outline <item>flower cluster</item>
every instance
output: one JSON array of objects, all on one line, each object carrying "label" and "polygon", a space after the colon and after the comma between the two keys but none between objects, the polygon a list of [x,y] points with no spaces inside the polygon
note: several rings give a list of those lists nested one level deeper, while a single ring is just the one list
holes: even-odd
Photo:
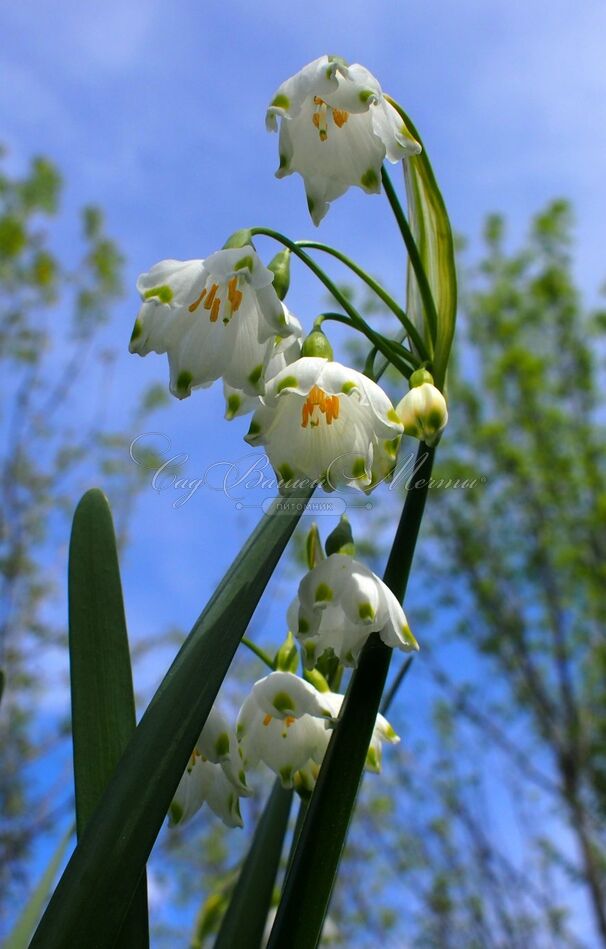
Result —
[{"label": "flower cluster", "polygon": [[[385,584],[369,569],[346,552],[352,539],[348,522],[344,519],[327,541],[327,549],[341,548],[320,559],[301,580],[296,598],[288,609],[288,621],[300,645],[305,675],[313,675],[315,684],[293,673],[297,653],[291,633],[273,663],[279,667],[254,684],[238,713],[234,735],[218,712],[212,711],[179,786],[171,810],[173,823],[186,821],[205,801],[228,826],[241,826],[239,798],[249,793],[245,772],[263,763],[279,777],[284,787],[296,789],[303,797],[312,792],[335,725],[339,717],[344,696],[331,690],[318,667],[324,659],[336,658],[343,667],[356,665],[367,638],[375,632],[387,646],[407,652],[419,649],[399,602]],[[385,718],[378,715],[367,752],[366,769],[380,772],[383,742],[398,743],[399,739]]]},{"label": "flower cluster", "polygon": [[[144,356],[151,352],[168,355],[170,392],[180,400],[220,379],[224,389],[226,419],[252,414],[246,442],[265,447],[283,493],[302,485],[320,484],[328,491],[347,486],[368,493],[392,475],[403,435],[415,437],[430,447],[436,444],[448,420],[447,406],[428,369],[431,346],[406,349],[399,340],[384,338],[369,326],[324,273],[322,279],[346,312],[320,316],[309,336],[284,302],[290,279],[290,258],[295,252],[319,274],[323,273],[292,241],[264,228],[235,233],[224,248],[201,260],[163,260],[138,278],[141,305],[131,337],[130,351]],[[312,791],[345,696],[335,691],[345,668],[355,666],[370,635],[392,648],[407,652],[419,649],[400,603],[383,581],[353,556],[353,542],[340,543],[349,528],[345,520],[328,540],[326,550],[309,559],[309,568],[288,611],[289,635],[285,666],[278,652],[270,674],[256,682],[240,709],[233,731],[217,709],[211,712],[176,791],[169,815],[175,825],[187,821],[204,802],[229,826],[241,826],[239,799],[250,793],[245,772],[264,762],[284,784],[304,795]],[[297,171],[303,178],[312,222],[319,224],[332,202],[354,185],[370,193],[380,192],[382,175],[391,201],[382,161],[410,161],[422,151],[398,107],[383,92],[377,79],[360,64],[349,65],[336,56],[322,56],[281,84],[266,112],[267,129],[279,132],[279,179]],[[374,347],[363,373],[337,362],[319,324],[332,317],[364,332]],[[395,407],[373,376],[373,356],[380,351],[410,382],[410,390]],[[378,714],[365,761],[370,770],[380,770],[382,743],[400,740],[386,720]],[[259,233],[278,238],[285,248],[265,267],[251,240]],[[378,284],[353,263],[353,271],[376,290]],[[295,674],[298,644],[304,677]],[[392,301],[394,310],[406,325],[407,315]]]},{"label": "flower cluster", "polygon": [[[143,356],[151,352],[168,355],[171,394],[182,399],[222,378],[228,419],[254,412],[247,439],[250,444],[264,446],[284,492],[302,480],[322,485],[327,490],[348,486],[367,492],[391,476],[403,432],[433,443],[445,423],[445,404],[438,429],[436,407],[426,407],[427,395],[421,391],[395,408],[377,383],[321,353],[301,352],[302,326],[281,300],[288,285],[274,286],[274,272],[262,263],[245,231],[240,246],[229,246],[201,260],[163,260],[139,277],[137,288],[143,301],[132,332],[130,351]],[[311,216],[317,225],[327,211],[329,203],[354,184],[369,192],[379,192],[382,160],[396,162],[419,153],[421,148],[373,75],[360,64],[349,65],[337,56],[322,56],[280,85],[267,110],[267,129],[279,129],[280,178],[296,171],[303,175]]]},{"label": "flower cluster", "polygon": [[[245,771],[263,763],[279,777],[284,787],[295,788],[303,797],[312,792],[335,724],[339,715],[344,696],[330,691],[321,692],[310,683],[290,672],[275,671],[255,683],[238,714],[235,733],[229,731],[222,716],[213,710],[175,794],[170,810],[170,820],[173,825],[187,822],[205,802],[228,827],[242,826],[238,799],[251,793],[246,782]],[[396,743],[400,740],[383,715],[378,714],[367,754],[366,766],[369,771],[380,772],[383,742]]]}]

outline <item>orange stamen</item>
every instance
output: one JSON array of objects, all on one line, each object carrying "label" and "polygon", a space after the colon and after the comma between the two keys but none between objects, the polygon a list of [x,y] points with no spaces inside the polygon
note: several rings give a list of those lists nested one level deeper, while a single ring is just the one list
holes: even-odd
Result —
[{"label": "orange stamen", "polygon": [[347,111],[338,109],[333,109],[332,114],[333,119],[336,126],[340,128],[346,123],[349,117],[349,113]]},{"label": "orange stamen", "polygon": [[218,284],[214,283],[212,285],[207,298],[204,303],[204,308],[208,310],[212,308],[218,288]]},{"label": "orange stamen", "polygon": [[287,716],[284,721],[285,721],[286,726],[289,727],[293,725],[296,720],[294,716]]},{"label": "orange stamen", "polygon": [[266,714],[263,720],[263,724],[264,726],[268,726],[272,720],[272,716],[268,714]]},{"label": "orange stamen", "polygon": [[[335,395],[330,396],[319,387],[314,385],[310,391],[302,409],[301,426],[305,428],[311,423],[312,428],[319,425],[322,415],[325,416],[326,423],[330,425],[334,419],[339,417],[339,410],[340,408],[339,397]],[[318,410],[316,414],[316,406]]]},{"label": "orange stamen", "polygon": [[315,95],[314,100],[315,105],[319,107],[319,111],[313,113],[312,118],[312,123],[319,133],[320,141],[326,141],[327,137],[327,121],[326,117],[327,107],[323,100]]},{"label": "orange stamen", "polygon": [[212,305],[210,317],[210,322],[216,322],[218,318],[221,305],[221,301],[219,297],[216,297]]},{"label": "orange stamen", "polygon": [[228,286],[228,298],[232,313],[236,312],[239,308],[242,302],[243,294],[238,288],[238,278],[235,276],[230,279]]},{"label": "orange stamen", "polygon": [[206,294],[206,288],[204,288],[197,299],[192,303],[188,307],[189,312],[193,313],[199,306],[203,300]]}]

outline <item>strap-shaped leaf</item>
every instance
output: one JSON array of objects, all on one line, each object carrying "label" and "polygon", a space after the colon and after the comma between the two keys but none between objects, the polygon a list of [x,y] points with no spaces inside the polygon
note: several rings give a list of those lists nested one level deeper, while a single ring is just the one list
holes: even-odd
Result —
[{"label": "strap-shaped leaf", "polygon": [[266,925],[289,816],[293,794],[292,790],[285,790],[277,779],[256,829],[251,846],[243,864],[215,944],[215,949],[257,949],[261,944],[264,930]]},{"label": "strap-shaped leaf", "polygon": [[[433,343],[433,376],[437,387],[443,387],[454,332],[457,306],[457,288],[454,246],[451,226],[442,195],[436,181],[424,144],[421,154],[403,160],[403,166],[408,202],[408,214],[409,222],[429,284],[435,305],[437,319],[436,334]],[[407,285],[407,313],[421,332],[425,324],[423,305],[414,271],[409,261]],[[400,114],[413,136],[423,145],[421,138],[413,123],[397,103],[390,99],[391,103]]]},{"label": "strap-shaped leaf", "polygon": [[22,910],[20,915],[5,944],[5,949],[25,949],[29,946],[32,933],[40,917],[45,903],[73,835],[74,830],[73,825],[60,840],[31,896]]},{"label": "strap-shaped leaf", "polygon": [[[136,714],[128,640],[113,520],[107,500],[100,490],[94,488],[84,495],[75,511],[70,542],[69,565],[69,637],[73,749],[77,835],[80,839],[136,726]],[[144,871],[118,943],[126,949],[149,946],[146,875]]]},{"label": "strap-shaped leaf", "polygon": [[[368,639],[352,677],[338,722],[331,738],[286,877],[281,900],[267,949],[315,949],[319,942],[364,767],[365,760],[393,651],[374,633]],[[420,486],[409,489],[383,579],[401,602],[404,596],[425,504],[433,460],[433,451],[421,443],[415,466]]]},{"label": "strap-shaped leaf", "polygon": [[[296,503],[288,510],[288,502],[283,499],[261,521],[222,580],[180,650],[136,730],[59,883],[33,939],[32,949],[64,949],[68,946],[105,947],[113,945],[126,914],[139,879],[182,774],[245,629],[302,512],[302,503]],[[299,499],[306,499],[312,492],[299,492]]]}]

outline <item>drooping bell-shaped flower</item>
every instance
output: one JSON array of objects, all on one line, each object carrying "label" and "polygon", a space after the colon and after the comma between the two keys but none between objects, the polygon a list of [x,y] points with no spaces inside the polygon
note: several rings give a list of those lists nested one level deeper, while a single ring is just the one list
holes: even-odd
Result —
[{"label": "drooping bell-shaped flower", "polygon": [[273,347],[276,336],[288,336],[290,332],[282,306],[272,285],[273,273],[262,264],[252,246],[220,250],[204,260],[179,261],[167,260],[160,262],[138,278],[137,285],[143,303],[134,327],[129,348],[131,352],[145,355],[151,351],[168,354],[171,392],[180,399],[190,396],[192,388],[208,386],[220,376],[230,385],[252,396],[262,391],[262,372],[267,357]]},{"label": "drooping bell-shaped flower", "polygon": [[309,683],[290,672],[274,672],[255,683],[251,692],[242,705],[237,721],[236,732],[244,768],[253,767],[261,760],[277,774],[285,787],[292,787],[296,772],[314,762],[320,764],[325,750],[325,721],[332,716],[335,704],[326,698],[331,693],[322,693]]},{"label": "drooping bell-shaped flower", "polygon": [[280,159],[277,178],[299,171],[304,180],[310,214],[316,226],[322,220],[332,200],[340,196],[353,184],[370,193],[380,192],[381,166],[385,158],[392,162],[420,153],[421,147],[411,134],[397,111],[385,98],[378,80],[360,64],[347,65],[342,58],[325,55],[307,65],[280,86],[269,106],[265,120],[268,130],[276,130],[280,119],[279,155]]},{"label": "drooping bell-shaped flower", "polygon": [[[399,743],[400,739],[393,728],[383,715],[377,714],[365,763],[366,770],[380,774],[382,762],[382,746],[384,742],[395,744]],[[313,790],[321,765],[312,760],[305,767],[299,770],[295,777],[295,788],[304,796]],[[338,693],[329,692],[324,694],[324,701],[332,708],[332,720],[325,724],[323,756],[327,748],[332,733],[333,723],[339,717],[345,696]]]},{"label": "drooping bell-shaped flower", "polygon": [[377,631],[386,645],[405,651],[413,651],[419,648],[400,604],[389,588],[371,570],[348,555],[335,553],[317,565],[303,577],[296,596],[289,608],[288,619],[291,630],[301,644],[304,663],[307,668],[312,668],[325,651],[331,649],[345,666],[355,666],[361,651],[369,635]]},{"label": "drooping bell-shaped flower", "polygon": [[250,445],[263,445],[284,490],[303,480],[321,483],[328,491],[346,484],[367,492],[390,474],[394,467],[402,426],[387,395],[378,385],[359,372],[334,361],[314,356],[304,356],[282,370],[268,382],[246,438]]},{"label": "drooping bell-shaped flower", "polygon": [[[403,424],[405,434],[415,437],[431,447],[437,443],[448,421],[448,414],[446,401],[442,393],[433,384],[433,380],[429,374],[422,370],[415,372],[411,378],[411,388],[398,404],[396,411]],[[424,379],[423,372],[429,381],[415,382],[415,376],[420,380]]]},{"label": "drooping bell-shaped flower", "polygon": [[[285,787],[295,787],[303,795],[308,794],[313,788],[331,736],[331,730],[340,712],[344,696],[330,691],[321,692],[308,682],[289,672],[274,672],[257,682],[243,704],[238,718],[237,733],[241,756],[246,767],[251,767],[262,761],[279,776]],[[381,757],[381,746],[384,741],[395,743],[400,740],[383,716],[378,714],[365,765],[369,770],[380,771]]]},{"label": "drooping bell-shaped flower", "polygon": [[229,827],[242,826],[239,804],[239,797],[251,794],[246,785],[245,773],[237,749],[235,737],[222,714],[213,707],[175,793],[169,812],[171,825],[182,824],[189,820],[206,801],[216,815]]},{"label": "drooping bell-shaped flower", "polygon": [[[262,386],[286,366],[298,359],[301,351],[301,338],[303,330],[299,320],[282,304],[288,332],[287,336],[275,336],[272,347],[267,349],[261,379]],[[244,390],[233,387],[224,382],[224,394],[226,406],[225,418],[229,420],[253,412],[259,405],[259,399],[257,395],[249,395]]]}]

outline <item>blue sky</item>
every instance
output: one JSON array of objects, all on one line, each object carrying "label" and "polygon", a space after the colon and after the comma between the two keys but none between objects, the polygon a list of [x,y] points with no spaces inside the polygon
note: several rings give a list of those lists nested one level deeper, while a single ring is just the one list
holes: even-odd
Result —
[{"label": "blue sky", "polygon": [[[309,221],[300,178],[276,182],[277,138],[264,132],[264,107],[282,80],[325,51],[365,64],[412,116],[425,141],[457,231],[471,237],[473,250],[484,214],[495,209],[507,214],[514,237],[521,234],[531,214],[554,196],[571,198],[578,216],[578,277],[590,300],[604,277],[606,78],[603,63],[606,7],[596,0],[571,4],[566,0],[426,0],[296,4],[173,0],[108,0],[103,4],[32,0],[5,6],[0,16],[3,41],[0,89],[0,123],[11,169],[21,169],[32,153],[44,153],[57,162],[66,177],[65,213],[59,234],[68,257],[75,239],[74,211],[87,201],[99,203],[127,258],[128,297],[117,308],[110,339],[121,349],[108,407],[114,421],[146,383],[168,379],[165,359],[153,356],[143,360],[128,355],[127,343],[137,306],[135,276],[163,257],[203,257],[222,245],[228,233],[243,225],[268,224],[298,238],[315,236],[352,254],[397,291],[403,286],[402,251],[385,201],[354,190],[334,204],[319,231]],[[201,489],[189,503],[176,510],[172,491],[154,492],[150,486],[136,506],[134,544],[123,566],[131,633],[136,637],[156,633],[168,621],[187,629],[259,515],[237,509],[219,493]],[[162,413],[161,428],[176,450],[189,453],[188,476],[196,477],[217,460],[237,460],[249,451],[241,440],[247,422],[222,423],[222,393],[217,385]],[[288,303],[307,328],[322,305],[322,293],[297,269]],[[258,242],[267,260],[275,248]]]}]

